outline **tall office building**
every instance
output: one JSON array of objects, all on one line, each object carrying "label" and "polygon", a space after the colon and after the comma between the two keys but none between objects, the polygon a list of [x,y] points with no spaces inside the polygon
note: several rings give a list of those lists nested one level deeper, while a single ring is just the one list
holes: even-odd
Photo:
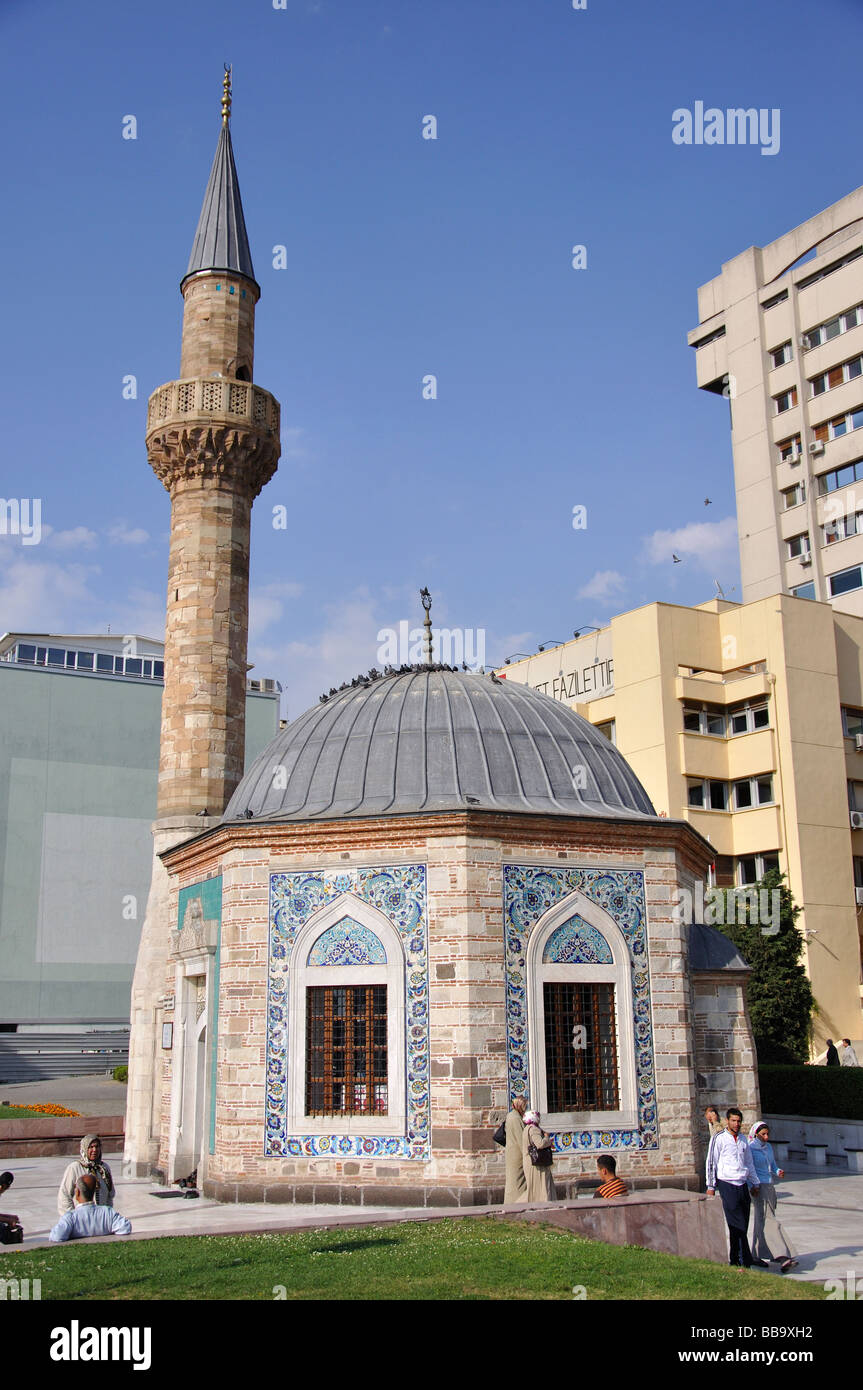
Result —
[{"label": "tall office building", "polygon": [[729,399],[744,604],[778,593],[826,601],[842,611],[863,616],[863,188],[859,188],[764,248],[750,247],[723,265],[721,274],[698,290],[699,325],[688,336],[695,350],[698,386]]},{"label": "tall office building", "polygon": [[819,1008],[814,1024],[817,1053],[828,1036],[862,1038],[861,981],[863,902],[863,736],[863,619],[776,594],[744,606],[716,599],[692,608],[657,602],[614,617],[608,626],[565,644],[498,668],[501,676],[527,684],[571,706],[616,743],[661,815],[689,821],[713,846],[712,884],[741,889],[758,881],[769,868],[780,867],[802,912],[806,965]]}]

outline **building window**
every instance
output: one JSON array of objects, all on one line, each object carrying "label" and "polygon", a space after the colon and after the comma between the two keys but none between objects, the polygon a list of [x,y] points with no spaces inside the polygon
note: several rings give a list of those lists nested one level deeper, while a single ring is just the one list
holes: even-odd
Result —
[{"label": "building window", "polygon": [[754,884],[760,881],[769,870],[779,870],[779,855],[776,851],[766,853],[740,857],[737,862],[736,869],[736,885],[741,887]]},{"label": "building window", "polygon": [[859,247],[815,273],[797,282],[798,291],[805,289],[863,256],[863,247]]},{"label": "building window", "polygon": [[863,305],[859,305],[842,314],[807,331],[803,336],[805,350],[820,346],[863,322]]},{"label": "building window", "polygon": [[821,527],[822,535],[822,544],[826,545],[863,533],[863,511],[853,512],[849,515],[841,515],[833,518]]},{"label": "building window", "polygon": [[725,712],[723,707],[705,704],[700,706],[685,705],[683,709],[683,722],[685,731],[718,737],[725,737]]},{"label": "building window", "polygon": [[788,299],[788,290],[784,289],[762,303],[762,309],[766,311],[774,307]]},{"label": "building window", "polygon": [[810,553],[810,543],[808,533],[801,533],[788,539],[786,543],[788,556],[790,558],[796,558]]},{"label": "building window", "polygon": [[853,858],[853,866],[855,887],[863,894],[863,857],[855,855]]},{"label": "building window", "polygon": [[856,481],[863,480],[863,459],[858,459],[850,462],[837,469],[832,470],[818,477],[818,483],[819,495],[824,495],[844,487]]},{"label": "building window", "polygon": [[756,703],[746,702],[740,705],[730,707],[728,711],[728,730],[729,736],[736,736],[743,733],[752,732],[769,726],[769,715],[767,703]]},{"label": "building window", "polygon": [[803,599],[816,600],[815,583],[811,581],[800,585],[791,587],[789,592],[792,596]]},{"label": "building window", "polygon": [[798,433],[793,436],[780,442],[777,446],[779,453],[780,462],[787,462],[802,456],[802,446],[801,437]]},{"label": "building window", "polygon": [[811,388],[811,395],[816,396],[820,395],[862,375],[863,375],[863,354],[832,368],[809,379]]},{"label": "building window", "polygon": [[605,910],[576,892],[543,915],[528,940],[526,958],[529,1076],[531,1104],[543,1114],[545,1127],[554,1130],[591,1127],[591,1115],[596,1126],[634,1124],[639,1110],[635,1069],[635,1028],[629,948],[622,931]]},{"label": "building window", "polygon": [[793,356],[791,340],[789,340],[776,349],[770,351],[771,364],[773,368],[777,368],[791,361]]},{"label": "building window", "polygon": [[288,1132],[313,1135],[403,1134],[406,1121],[406,1051],[404,954],[399,934],[384,915],[350,894],[344,894],[312,916],[295,938],[288,975],[288,1049],[291,1060],[288,1070],[287,1109]]},{"label": "building window", "polygon": [[387,985],[336,987],[308,987],[306,993],[306,1113],[311,1116],[382,1115],[387,1114]]},{"label": "building window", "polygon": [[696,779],[688,778],[687,782],[688,786],[688,804],[691,809],[723,811],[728,810],[728,788],[726,782],[710,779]]},{"label": "building window", "polygon": [[596,730],[600,733],[611,743],[616,747],[616,721],[613,719],[595,725]]},{"label": "building window", "polygon": [[847,738],[852,738],[863,733],[863,711],[843,706],[842,711],[843,735]]},{"label": "building window", "polygon": [[[551,1112],[619,1110],[618,1067],[614,988],[613,983],[569,982],[547,982],[543,984],[545,1032],[546,1107]],[[576,1045],[583,1038],[585,1046]]]},{"label": "building window", "polygon": [[783,500],[783,508],[786,510],[801,504],[805,501],[805,487],[803,483],[799,483],[790,488],[783,489],[780,494]]},{"label": "building window", "polygon": [[796,406],[798,402],[797,388],[794,386],[772,398],[776,407],[776,414],[784,413]]},{"label": "building window", "polygon": [[772,775],[755,777],[739,780],[733,783],[733,807],[735,811],[748,809],[773,803]]},{"label": "building window", "polygon": [[827,421],[822,422],[815,426],[813,432],[816,441],[823,442],[842,437],[848,433],[863,427],[863,406]]},{"label": "building window", "polygon": [[847,783],[848,793],[849,809],[853,811],[863,811],[863,782],[849,779]]},{"label": "building window", "polygon": [[859,565],[829,576],[830,595],[834,597],[863,587],[863,577],[861,577],[861,568]]}]

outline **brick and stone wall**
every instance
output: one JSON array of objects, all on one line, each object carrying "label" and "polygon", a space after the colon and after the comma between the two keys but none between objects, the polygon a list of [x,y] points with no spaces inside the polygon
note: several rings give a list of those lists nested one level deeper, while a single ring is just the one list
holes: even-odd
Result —
[{"label": "brick and stone wall", "polygon": [[[221,828],[196,846],[180,847],[167,856],[174,902],[179,888],[221,871],[223,882],[214,1153],[205,1159],[205,1190],[225,1198],[403,1203],[495,1201],[502,1195],[503,1156],[490,1137],[508,1105],[502,895],[502,864],[634,868],[644,872],[648,928],[655,1083],[659,1128],[658,1148],[618,1150],[621,1172],[636,1182],[695,1186],[699,1173],[696,1019],[689,977],[683,926],[674,919],[671,901],[680,875],[704,871],[697,861],[704,853],[697,836],[676,826],[460,814],[349,823]],[[264,1154],[265,1083],[270,874],[426,863],[427,867],[429,931],[429,1078],[432,1150],[427,1161],[319,1155],[313,1157]],[[581,1176],[594,1177],[596,1150],[556,1154],[555,1177],[561,1192]],[[169,1148],[171,1055],[163,1058],[162,1162]],[[745,1068],[748,1056],[744,1039],[733,1065]]]}]

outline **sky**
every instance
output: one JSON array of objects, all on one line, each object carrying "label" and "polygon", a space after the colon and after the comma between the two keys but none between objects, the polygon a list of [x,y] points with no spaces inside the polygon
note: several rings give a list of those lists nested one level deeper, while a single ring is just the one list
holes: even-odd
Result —
[{"label": "sky", "polygon": [[[282,454],[278,472],[255,502],[252,527],[250,655],[256,674],[281,680],[290,719],[332,686],[381,663],[381,632],[422,623],[419,589],[431,589],[434,625],[463,630],[489,666],[654,600],[690,605],[739,590],[728,402],[697,389],[687,332],[698,325],[696,290],[746,247],[766,244],[863,183],[858,129],[863,0],[732,0],[712,8],[682,0],[586,0],[392,0],[151,0],[145,5],[0,1],[6,136],[4,158],[3,497],[40,500],[41,541],[0,535],[0,631],[163,633],[170,505],[144,451],[147,395],[179,374],[183,277],[219,132],[223,63],[233,63],[232,136],[257,282],[255,380],[282,402]],[[780,147],[675,144],[673,112],[696,105],[780,111]]]}]

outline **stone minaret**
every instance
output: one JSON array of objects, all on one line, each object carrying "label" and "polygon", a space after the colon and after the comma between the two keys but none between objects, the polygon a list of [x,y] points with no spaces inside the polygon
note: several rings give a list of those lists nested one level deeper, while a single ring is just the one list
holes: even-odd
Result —
[{"label": "stone minaret", "polygon": [[255,306],[261,293],[254,277],[230,135],[230,71],[225,71],[221,131],[186,274],[181,283],[184,306],[180,378],[158,388],[149,398],[146,442],[149,462],[172,498],[157,820],[154,826],[154,868],[132,990],[132,1024],[125,1156],[135,1173],[147,1172],[156,1157],[161,1094],[160,1070],[156,1067],[167,956],[173,923],[167,920],[167,877],[158,854],[215,823],[243,774],[247,653],[250,519],[253,500],[276,471],[280,450],[278,401],[253,383]]}]

